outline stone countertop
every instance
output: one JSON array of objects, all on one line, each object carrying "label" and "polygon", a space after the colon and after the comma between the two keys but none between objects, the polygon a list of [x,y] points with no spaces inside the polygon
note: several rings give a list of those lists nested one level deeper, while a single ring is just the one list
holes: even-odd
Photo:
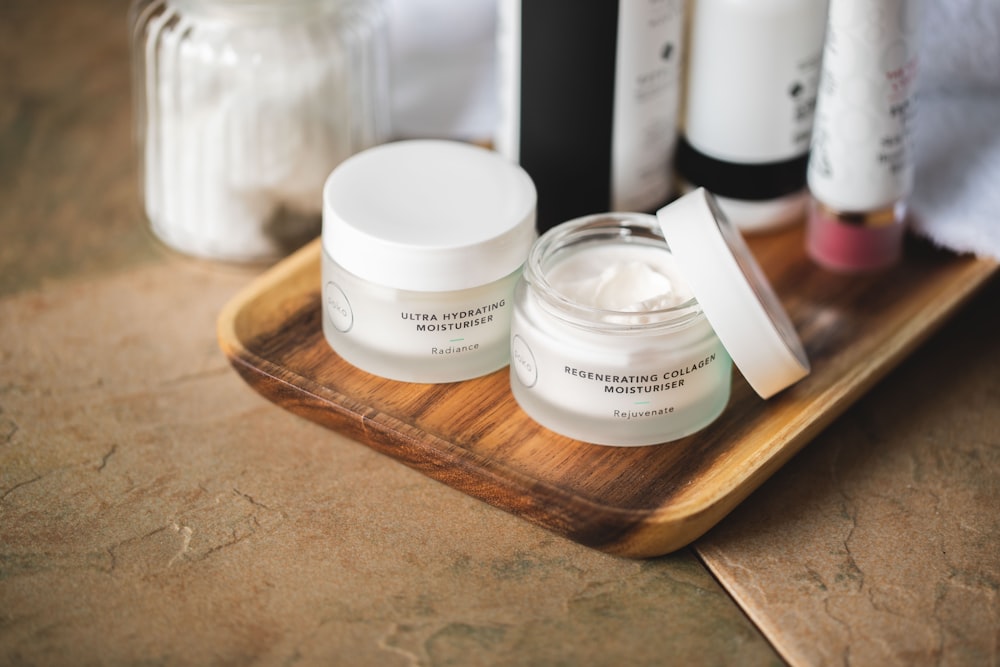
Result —
[{"label": "stone countertop", "polygon": [[679,553],[644,561],[623,560],[576,545],[444,486],[341,436],[284,412],[252,392],[231,369],[215,343],[215,318],[224,304],[261,270],[187,259],[164,249],[147,233],[135,197],[125,0],[68,3],[9,0],[0,7],[0,448],[0,664],[298,664],[419,665],[486,664],[991,665],[1000,661],[1000,302],[1000,284],[994,279],[959,315],[704,538]]}]

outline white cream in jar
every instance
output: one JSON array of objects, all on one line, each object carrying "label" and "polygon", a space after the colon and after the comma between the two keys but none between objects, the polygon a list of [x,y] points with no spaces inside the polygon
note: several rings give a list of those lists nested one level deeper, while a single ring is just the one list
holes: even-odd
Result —
[{"label": "white cream in jar", "polygon": [[535,188],[525,171],[492,151],[460,142],[412,139],[372,148],[348,159],[334,170],[325,184],[322,245],[323,330],[328,343],[343,359],[367,372],[394,380],[425,383],[455,382],[484,375],[506,366],[509,356],[508,336],[513,290],[535,237]]},{"label": "white cream in jar", "polygon": [[[733,355],[758,393],[767,397],[808,373],[808,362],[794,331],[739,237],[701,188],[662,210],[659,217],[633,213],[593,215],[563,223],[545,233],[533,246],[517,289],[511,326],[511,387],[514,398],[528,415],[551,430],[574,439],[602,445],[633,446],[668,442],[695,433],[715,421],[729,403]],[[691,236],[697,237],[694,246],[718,243],[726,248],[719,261],[708,261],[720,248],[692,250]],[[686,252],[684,262],[664,237],[667,228]]]}]

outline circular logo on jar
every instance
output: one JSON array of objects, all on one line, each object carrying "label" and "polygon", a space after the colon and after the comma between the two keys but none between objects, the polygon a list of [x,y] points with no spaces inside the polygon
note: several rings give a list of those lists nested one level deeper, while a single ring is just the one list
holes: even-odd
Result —
[{"label": "circular logo on jar", "polygon": [[525,341],[519,335],[515,335],[512,340],[511,353],[511,364],[519,381],[526,387],[530,388],[534,386],[537,380],[537,368],[533,354]]},{"label": "circular logo on jar", "polygon": [[334,281],[328,281],[325,287],[325,309],[327,316],[334,328],[341,332],[345,333],[351,329],[353,325],[353,313],[348,300],[341,288]]}]

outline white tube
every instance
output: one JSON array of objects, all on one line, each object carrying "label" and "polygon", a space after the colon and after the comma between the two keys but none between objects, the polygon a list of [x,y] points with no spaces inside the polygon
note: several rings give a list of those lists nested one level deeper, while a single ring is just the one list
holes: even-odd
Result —
[{"label": "white tube", "polygon": [[807,246],[811,256],[820,264],[834,270],[852,271],[879,268],[897,261],[901,251],[906,198],[912,186],[913,174],[911,126],[915,112],[914,92],[917,68],[917,41],[922,0],[831,0],[827,36],[807,181],[815,201],[809,223]]}]

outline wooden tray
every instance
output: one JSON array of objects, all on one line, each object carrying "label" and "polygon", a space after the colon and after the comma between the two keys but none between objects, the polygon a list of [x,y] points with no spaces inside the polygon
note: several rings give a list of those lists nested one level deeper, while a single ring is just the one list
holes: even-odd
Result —
[{"label": "wooden tray", "polygon": [[553,434],[534,423],[520,410],[509,392],[507,369],[472,381],[440,385],[416,385],[385,380],[360,371],[336,356],[321,333],[319,246],[318,239],[262,275],[226,306],[218,318],[219,345],[248,384],[274,403],[357,440],[437,480],[583,544],[628,557],[650,557],[681,548],[708,530],[918,345],[996,271],[997,264],[936,251],[911,239],[904,264],[882,274],[859,277],[838,276],[818,269],[803,254],[801,228],[750,239],[750,245],[798,329],[813,364],[811,376],[765,403],[736,372],[730,404],[721,418],[705,430],[680,441],[650,447],[614,448],[586,444]]}]

